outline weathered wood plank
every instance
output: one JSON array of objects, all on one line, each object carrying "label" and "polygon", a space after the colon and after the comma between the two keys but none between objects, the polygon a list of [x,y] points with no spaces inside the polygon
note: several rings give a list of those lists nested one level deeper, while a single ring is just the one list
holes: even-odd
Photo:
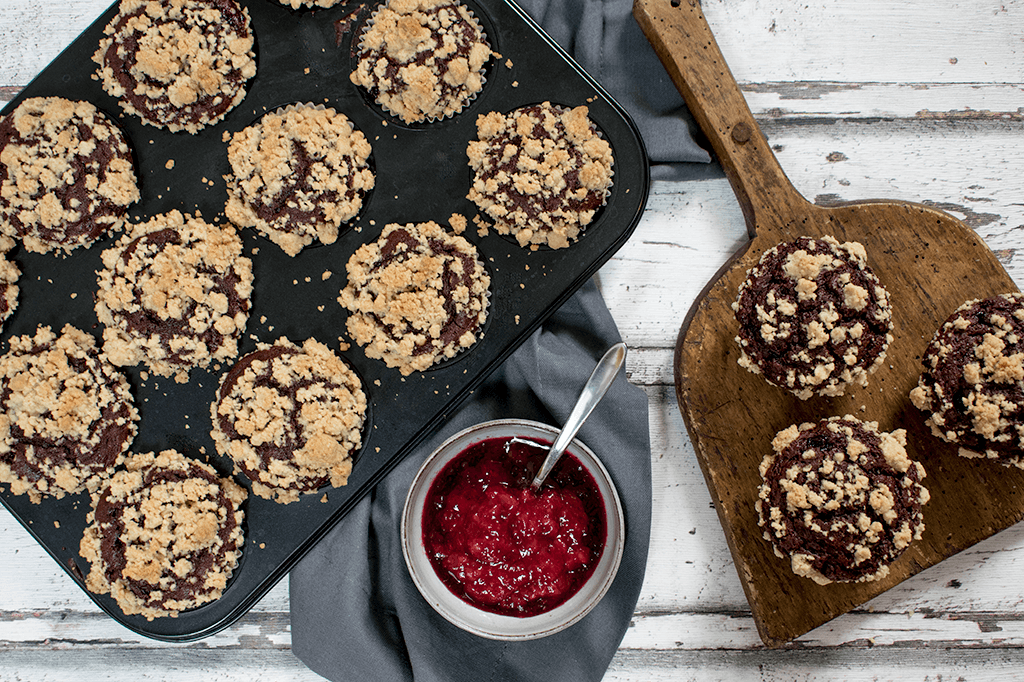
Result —
[{"label": "weathered wood plank", "polygon": [[954,680],[990,681],[1016,679],[1024,665],[1024,651],[1013,648],[948,648],[944,646],[880,650],[866,642],[856,647],[845,647],[832,650],[757,650],[724,653],[715,649],[696,651],[683,649],[651,653],[625,649],[618,652],[605,678],[609,682],[620,680],[644,680],[648,682],[708,682],[724,680],[731,682],[829,682],[839,679],[849,682],[877,682],[881,680],[898,680],[902,682],[932,682],[949,679]]}]

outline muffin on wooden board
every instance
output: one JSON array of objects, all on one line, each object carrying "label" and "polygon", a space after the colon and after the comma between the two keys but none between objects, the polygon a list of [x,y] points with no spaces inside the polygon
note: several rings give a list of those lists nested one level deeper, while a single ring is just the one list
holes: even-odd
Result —
[{"label": "muffin on wooden board", "polygon": [[814,396],[840,396],[853,385],[866,385],[870,374],[880,367],[892,338],[892,310],[887,292],[867,264],[867,254],[859,242],[839,243],[834,237],[817,238],[802,237],[777,245],[763,254],[756,265],[749,270],[732,307],[739,325],[736,341],[741,349],[739,364],[753,373],[762,375],[770,384],[787,389],[803,401]]},{"label": "muffin on wooden board", "polygon": [[922,359],[924,370],[910,397],[916,407],[926,413],[926,422],[937,437],[960,446],[959,455],[971,458],[984,457],[1008,466],[1024,467],[1024,294],[1015,292],[989,298],[967,301],[956,310],[936,332]]},{"label": "muffin on wooden board", "polygon": [[773,452],[764,458],[759,468],[762,480],[756,504],[760,524],[777,557],[789,559],[793,571],[818,583],[874,581],[888,575],[889,567],[924,530],[922,507],[929,501],[929,492],[919,482],[926,476],[922,466],[907,456],[905,431],[879,432],[876,422],[865,422],[849,415],[791,426],[777,434],[772,443]]}]

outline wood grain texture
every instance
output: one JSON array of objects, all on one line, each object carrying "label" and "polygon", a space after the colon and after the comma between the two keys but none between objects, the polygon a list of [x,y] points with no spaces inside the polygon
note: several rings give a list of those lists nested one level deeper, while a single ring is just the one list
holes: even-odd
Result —
[{"label": "wood grain texture", "polygon": [[[1017,289],[989,247],[968,227],[950,215],[925,205],[881,200],[824,207],[811,204],[793,188],[761,132],[723,58],[696,0],[635,0],[633,12],[714,149],[738,198],[752,240],[696,301],[680,331],[675,358],[677,397],[763,641],[778,646],[860,605],[903,580],[1024,518],[1024,472],[959,458],[954,447],[932,437],[907,398],[920,373],[920,358],[935,329],[963,302]],[[786,560],[777,559],[761,535],[755,505],[760,477],[757,468],[776,434],[790,425],[847,414],[878,423],[883,430],[907,429],[909,454],[930,472],[926,484],[933,498],[926,508],[926,533],[896,562],[887,578],[869,583],[819,585],[792,572]],[[802,401],[738,366],[737,326],[730,307],[747,272],[768,248],[801,236],[828,237],[864,244],[870,265],[891,296],[894,331],[884,367],[873,375],[867,387],[848,390],[846,396]]]}]

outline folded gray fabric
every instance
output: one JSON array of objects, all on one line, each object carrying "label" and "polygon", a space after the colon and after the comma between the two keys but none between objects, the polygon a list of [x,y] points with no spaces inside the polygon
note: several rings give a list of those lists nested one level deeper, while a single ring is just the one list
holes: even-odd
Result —
[{"label": "folded gray fabric", "polygon": [[630,622],[643,580],[648,550],[651,515],[651,472],[647,395],[620,374],[577,436],[596,453],[610,472],[623,504],[626,526],[624,554],[615,581],[601,602],[584,619],[563,631],[539,640],[512,642],[490,640],[464,632],[436,613],[417,591],[404,562],[400,539],[401,514],[411,481],[425,458],[447,438],[464,428],[491,419],[515,417],[562,425],[601,354],[621,337],[593,281],[588,283],[523,344],[473,395],[441,430],[400,464],[295,567],[290,575],[292,650],[310,669],[331,680],[409,680],[471,682],[522,680],[598,681],[602,678]]},{"label": "folded gray fabric", "polygon": [[627,110],[641,132],[651,161],[655,164],[672,164],[684,162],[710,162],[710,154],[694,141],[700,131],[653,49],[632,16],[632,0],[518,0],[517,4],[523,9]]}]

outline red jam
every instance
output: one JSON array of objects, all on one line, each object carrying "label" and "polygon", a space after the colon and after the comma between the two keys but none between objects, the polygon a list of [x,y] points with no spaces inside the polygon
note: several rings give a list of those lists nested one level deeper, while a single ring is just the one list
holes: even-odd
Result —
[{"label": "red jam", "polygon": [[602,554],[606,533],[606,521],[602,496],[591,474],[567,451],[536,494],[528,486],[547,452],[548,442],[538,441],[544,448],[514,438],[493,438],[471,445],[446,465],[431,484],[424,509],[423,542],[436,574],[454,594],[477,608],[499,614],[520,617],[532,616],[554,609],[576,593],[592,573]]}]

